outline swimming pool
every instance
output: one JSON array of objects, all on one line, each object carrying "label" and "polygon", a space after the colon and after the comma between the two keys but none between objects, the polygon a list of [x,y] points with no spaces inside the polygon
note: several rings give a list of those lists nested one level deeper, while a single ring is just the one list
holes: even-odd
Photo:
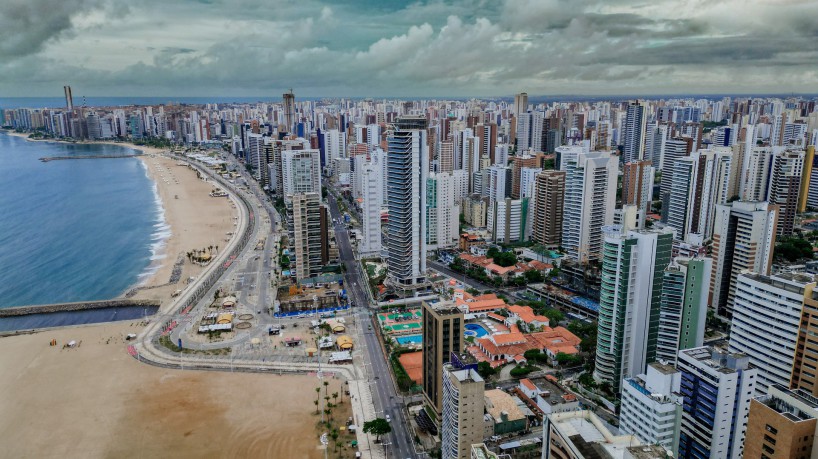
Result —
[{"label": "swimming pool", "polygon": [[409,335],[405,336],[395,337],[396,342],[401,345],[414,344],[418,345],[422,344],[422,337],[421,333],[416,335]]},{"label": "swimming pool", "polygon": [[466,330],[463,334],[468,337],[470,336],[479,338],[487,335],[488,331],[481,325],[476,323],[469,323],[465,325]]}]

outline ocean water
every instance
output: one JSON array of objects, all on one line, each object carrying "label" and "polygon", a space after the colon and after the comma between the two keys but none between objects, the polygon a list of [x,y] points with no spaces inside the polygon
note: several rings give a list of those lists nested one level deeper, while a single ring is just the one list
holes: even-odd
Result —
[{"label": "ocean water", "polygon": [[28,141],[0,132],[0,307],[106,299],[116,297],[142,280],[158,267],[169,231],[154,183],[148,177],[144,164],[137,158],[113,159],[89,159],[42,162],[37,159],[45,156],[133,154],[135,150],[115,145],[79,145]]}]

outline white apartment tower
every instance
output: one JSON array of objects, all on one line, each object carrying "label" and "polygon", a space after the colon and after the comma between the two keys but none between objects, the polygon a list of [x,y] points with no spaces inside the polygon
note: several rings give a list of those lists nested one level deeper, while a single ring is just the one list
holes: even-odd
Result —
[{"label": "white apartment tower", "polygon": [[610,152],[600,151],[590,152],[582,146],[564,146],[557,149],[561,156],[560,170],[566,172],[563,218],[562,243],[568,258],[582,262],[599,258],[601,252],[603,239],[602,227],[613,223],[619,165],[617,157],[611,156]]},{"label": "white apartment tower", "polygon": [[748,355],[751,363],[759,370],[756,392],[760,395],[765,394],[771,384],[780,384],[789,387],[792,372],[805,297],[811,296],[816,284],[812,275],[800,274],[778,274],[771,277],[752,273],[746,273],[738,276],[729,345],[730,352],[739,352]]},{"label": "white apartment tower", "polygon": [[298,193],[321,193],[320,150],[285,150],[281,152],[282,162],[282,183],[284,199],[291,199],[291,196]]},{"label": "white apartment tower", "polygon": [[384,178],[382,174],[382,165],[377,162],[384,159],[374,155],[371,161],[363,166],[361,173],[362,197],[362,238],[359,244],[359,253],[365,256],[380,254],[382,248],[381,227],[381,209],[383,205],[383,190]]},{"label": "white apartment tower", "polygon": [[427,181],[426,230],[426,242],[428,251],[440,248],[449,248],[457,245],[459,234],[459,226],[460,204],[462,197],[458,198],[455,191],[457,187],[455,177],[450,171],[446,173],[431,173]]},{"label": "white apartment tower", "polygon": [[710,292],[711,304],[719,315],[726,318],[732,318],[737,278],[744,270],[765,275],[770,273],[774,247],[778,214],[778,207],[769,205],[765,202],[755,202],[735,201],[730,204],[716,206],[712,248],[712,256],[714,264]]},{"label": "white apartment tower", "polygon": [[682,397],[680,393],[681,373],[672,366],[658,363],[653,363],[647,366],[647,372],[625,380],[622,392],[620,419],[620,429],[622,434],[633,434],[646,444],[658,444],[670,451],[677,451],[682,412]]}]

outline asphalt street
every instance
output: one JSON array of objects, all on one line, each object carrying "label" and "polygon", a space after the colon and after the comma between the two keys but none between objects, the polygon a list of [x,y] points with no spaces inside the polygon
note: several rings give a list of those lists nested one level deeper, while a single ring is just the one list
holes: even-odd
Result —
[{"label": "asphalt street", "polygon": [[[373,402],[378,416],[384,418],[388,415],[391,421],[392,431],[388,436],[383,438],[383,442],[387,457],[404,458],[418,457],[415,453],[402,399],[395,391],[386,357],[375,333],[371,330],[364,330],[365,344],[364,350],[367,374],[371,377],[370,382]],[[342,216],[334,199],[327,199],[334,227],[341,262],[345,268],[345,288],[359,315],[359,320],[369,322],[373,312],[370,308],[367,293],[363,290],[367,287],[360,271],[360,264],[356,261],[346,226],[342,221]]]},{"label": "asphalt street", "polygon": [[467,286],[481,291],[492,290],[498,290],[494,287],[492,287],[470,278],[461,273],[457,273],[444,264],[427,258],[427,266],[456,280],[463,283]]}]

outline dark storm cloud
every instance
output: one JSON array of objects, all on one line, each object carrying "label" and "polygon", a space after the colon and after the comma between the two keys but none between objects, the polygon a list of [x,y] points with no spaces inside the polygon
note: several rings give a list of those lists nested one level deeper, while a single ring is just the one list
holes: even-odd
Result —
[{"label": "dark storm cloud", "polygon": [[142,0],[138,9],[125,0],[8,0],[0,3],[0,95],[30,95],[58,92],[63,84],[85,85],[84,94],[183,95],[213,94],[258,95],[293,87],[303,95],[438,96],[502,95],[524,90],[530,93],[603,93],[729,91],[808,90],[818,86],[815,41],[818,31],[815,1],[753,0],[665,0],[653,2],[570,0],[433,0],[413,1],[353,0],[183,0]]},{"label": "dark storm cloud", "polygon": [[58,37],[72,29],[71,16],[99,7],[101,2],[94,0],[62,0],[58,1],[48,0],[3,0],[0,4],[0,57],[4,58],[24,56],[40,51],[47,42]]}]

